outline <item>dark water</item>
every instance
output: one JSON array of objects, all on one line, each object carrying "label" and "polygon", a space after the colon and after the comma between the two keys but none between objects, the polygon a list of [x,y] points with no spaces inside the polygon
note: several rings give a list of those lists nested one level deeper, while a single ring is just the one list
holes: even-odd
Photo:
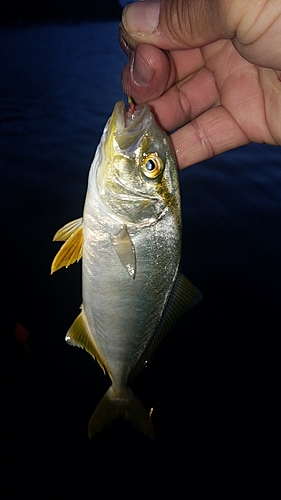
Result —
[{"label": "dark water", "polygon": [[[1,66],[0,92],[1,102],[1,168],[0,173],[2,293],[2,390],[3,402],[1,436],[6,471],[14,478],[9,484],[9,492],[17,485],[21,491],[36,492],[36,480],[52,499],[58,482],[65,494],[76,491],[80,498],[97,494],[98,486],[128,493],[162,494],[170,486],[175,497],[184,494],[193,498],[216,491],[239,491],[244,480],[243,492],[251,493],[265,486],[269,498],[275,498],[280,456],[280,297],[281,149],[260,145],[250,145],[188,169],[180,173],[184,224],[182,269],[203,293],[203,301],[180,320],[159,348],[149,366],[132,384],[135,393],[147,408],[154,407],[153,419],[156,435],[153,443],[122,421],[117,421],[91,442],[87,439],[87,422],[96,405],[109,386],[109,380],[85,352],[67,346],[64,339],[67,329],[78,314],[81,301],[80,265],[50,276],[50,264],[58,248],[51,238],[59,227],[82,214],[89,166],[104,125],[116,101],[123,98],[120,77],[125,58],[118,44],[117,23],[93,23],[81,25],[30,27],[2,30],[0,34]],[[28,329],[30,336],[26,348],[14,337],[14,325],[18,320]]]}]

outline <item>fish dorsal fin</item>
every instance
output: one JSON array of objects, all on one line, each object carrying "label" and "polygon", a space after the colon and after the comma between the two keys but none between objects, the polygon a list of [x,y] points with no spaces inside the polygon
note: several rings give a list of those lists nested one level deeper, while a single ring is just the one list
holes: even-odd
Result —
[{"label": "fish dorsal fin", "polygon": [[179,318],[193,306],[199,302],[202,298],[201,292],[194,286],[190,280],[181,273],[178,273],[178,275],[171,293],[166,307],[159,325],[157,332],[156,332],[160,342]]},{"label": "fish dorsal fin", "polygon": [[66,267],[80,260],[82,256],[83,246],[83,220],[84,219],[80,218],[70,222],[61,228],[55,235],[53,241],[65,241],[53,260],[51,270],[51,274],[52,274],[59,269],[65,266]]},{"label": "fish dorsal fin", "polygon": [[129,275],[133,278],[135,277],[136,267],[135,249],[127,229],[127,225],[122,225],[117,235],[111,236],[111,242],[116,253],[122,265],[127,271]]},{"label": "fish dorsal fin", "polygon": [[130,375],[130,379],[137,375],[143,367],[145,362],[150,359],[154,351],[177,320],[178,318],[194,305],[202,299],[202,293],[192,284],[190,280],[181,273],[179,273],[175,282],[167,304],[157,330],[154,335],[150,340],[145,350]]},{"label": "fish dorsal fin", "polygon": [[68,344],[82,348],[83,348],[96,359],[105,373],[105,368],[108,372],[108,370],[90,332],[85,315],[82,310],[69,329],[66,335],[65,339]]}]

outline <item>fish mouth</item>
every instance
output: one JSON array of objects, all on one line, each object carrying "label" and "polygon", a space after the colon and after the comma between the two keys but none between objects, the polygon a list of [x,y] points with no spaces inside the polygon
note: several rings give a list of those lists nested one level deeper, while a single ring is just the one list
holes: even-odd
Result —
[{"label": "fish mouth", "polygon": [[120,151],[129,153],[133,151],[148,128],[151,122],[152,117],[149,106],[141,104],[135,106],[134,111],[130,109],[126,109],[124,101],[118,101],[115,106],[112,115],[110,123],[110,131],[108,132],[114,131],[113,133],[115,141],[115,144]]},{"label": "fish mouth", "polygon": [[126,128],[128,132],[132,127],[138,127],[143,118],[145,111],[148,106],[142,104],[134,106],[134,111],[126,108],[124,101],[118,101],[115,105],[113,112],[113,117],[116,113],[116,133],[124,132]]}]

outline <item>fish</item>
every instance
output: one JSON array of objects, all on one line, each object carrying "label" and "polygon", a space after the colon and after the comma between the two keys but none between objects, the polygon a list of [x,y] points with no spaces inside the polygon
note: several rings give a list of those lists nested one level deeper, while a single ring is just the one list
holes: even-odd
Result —
[{"label": "fish", "polygon": [[182,229],[180,192],[177,163],[168,137],[157,123],[148,104],[131,105],[127,110],[124,101],[118,101],[105,127],[90,168],[83,216],[63,226],[54,236],[54,241],[65,241],[52,262],[51,273],[82,259],[82,291],[83,301],[80,313],[66,334],[66,340],[69,344],[83,348],[97,360],[103,370],[108,373],[112,384],[98,405],[89,422],[88,435],[92,437],[120,416],[129,421],[134,427],[153,439],[154,431],[151,415],[152,411],[148,413],[129,387],[130,380],[140,372],[160,342],[178,318],[201,299],[201,293],[180,271]]}]

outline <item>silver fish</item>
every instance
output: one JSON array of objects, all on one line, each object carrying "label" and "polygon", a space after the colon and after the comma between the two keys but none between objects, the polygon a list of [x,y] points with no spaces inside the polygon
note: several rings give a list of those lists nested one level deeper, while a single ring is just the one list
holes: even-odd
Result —
[{"label": "silver fish", "polygon": [[167,136],[157,124],[148,105],[138,105],[133,109],[126,110],[124,102],[118,101],[106,125],[90,169],[83,217],[69,223],[56,233],[54,240],[65,241],[54,260],[51,273],[82,258],[83,303],[81,312],[67,333],[66,339],[70,344],[85,348],[109,375],[113,383],[99,404],[89,422],[88,433],[91,438],[118,416],[122,416],[138,429],[153,438],[154,432],[151,418],[128,386],[129,379],[140,371],[160,341],[178,317],[201,299],[201,293],[179,271],[181,252],[181,217],[179,184],[176,162]]}]

